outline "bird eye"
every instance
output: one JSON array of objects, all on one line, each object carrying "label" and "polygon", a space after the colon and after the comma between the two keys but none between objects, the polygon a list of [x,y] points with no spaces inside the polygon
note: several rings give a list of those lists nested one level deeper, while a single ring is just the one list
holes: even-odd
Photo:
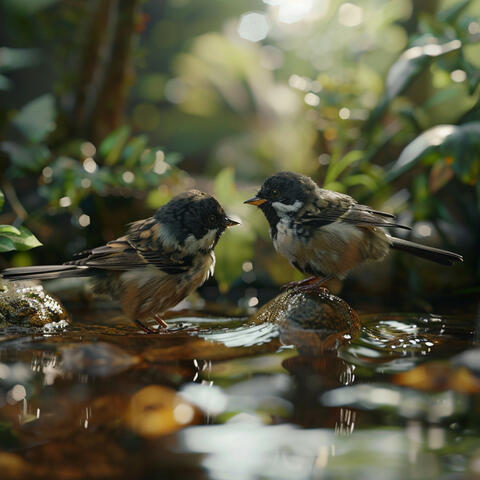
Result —
[{"label": "bird eye", "polygon": [[216,221],[216,216],[212,214],[212,215],[209,216],[209,219],[208,219],[211,224],[214,224]]},{"label": "bird eye", "polygon": [[279,191],[278,189],[274,189],[272,190],[271,191],[271,195],[275,197],[279,195]]}]

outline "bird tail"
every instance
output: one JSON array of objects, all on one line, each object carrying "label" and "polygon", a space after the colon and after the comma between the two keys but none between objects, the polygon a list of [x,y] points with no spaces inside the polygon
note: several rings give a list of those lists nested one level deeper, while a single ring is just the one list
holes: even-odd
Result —
[{"label": "bird tail", "polygon": [[41,280],[80,276],[89,276],[93,274],[90,268],[86,266],[68,265],[46,265],[44,266],[34,266],[26,267],[8,268],[0,272],[1,277],[8,280],[15,280],[19,281],[36,279]]},{"label": "bird tail", "polygon": [[407,252],[419,257],[441,264],[450,266],[457,262],[463,262],[463,258],[461,255],[451,252],[432,247],[393,237],[389,237],[392,249],[394,249]]}]

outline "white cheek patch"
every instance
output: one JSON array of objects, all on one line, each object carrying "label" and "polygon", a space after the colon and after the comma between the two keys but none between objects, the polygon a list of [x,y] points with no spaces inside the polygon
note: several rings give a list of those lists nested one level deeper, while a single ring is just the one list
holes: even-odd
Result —
[{"label": "white cheek patch", "polygon": [[303,205],[303,202],[297,200],[291,205],[284,204],[280,202],[274,202],[273,201],[272,206],[275,210],[279,216],[284,216],[285,214],[294,213],[298,211]]},{"label": "white cheek patch", "polygon": [[216,229],[210,229],[204,236],[198,239],[191,233],[185,240],[184,247],[182,251],[187,254],[193,254],[201,250],[209,250],[213,248],[214,242],[216,237],[217,231]]}]

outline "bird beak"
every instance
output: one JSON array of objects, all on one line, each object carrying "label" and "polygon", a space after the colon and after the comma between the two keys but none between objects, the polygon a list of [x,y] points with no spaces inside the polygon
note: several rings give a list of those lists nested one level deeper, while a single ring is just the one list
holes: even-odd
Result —
[{"label": "bird beak", "polygon": [[226,217],[225,220],[226,226],[229,227],[237,225],[241,224],[238,222],[228,217]]},{"label": "bird beak", "polygon": [[248,204],[252,205],[259,206],[266,202],[267,200],[263,198],[257,197],[259,196],[255,196],[243,202],[244,204]]}]

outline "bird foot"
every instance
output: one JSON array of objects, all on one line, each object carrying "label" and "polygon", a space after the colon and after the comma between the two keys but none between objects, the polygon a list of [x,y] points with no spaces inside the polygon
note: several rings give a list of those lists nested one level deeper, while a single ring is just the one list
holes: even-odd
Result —
[{"label": "bird foot", "polygon": [[158,323],[154,326],[158,328],[152,328],[147,325],[146,325],[139,320],[137,319],[136,318],[135,323],[147,334],[157,334],[161,332],[162,331],[167,329],[168,325],[160,316],[156,315],[153,316],[154,320]]},{"label": "bird foot", "polygon": [[312,276],[305,279],[299,281],[295,281],[289,282],[282,286],[282,290],[285,290],[296,289],[300,287],[308,285],[319,280],[318,277],[317,277]]},{"label": "bird foot", "polygon": [[329,289],[326,287],[322,286],[323,281],[319,281],[312,284],[309,284],[301,286],[294,290],[297,292],[304,293],[316,292],[314,293],[330,293]]},{"label": "bird foot", "polygon": [[292,289],[296,292],[306,293],[309,292],[314,292],[318,293],[329,292],[329,289],[323,286],[327,282],[333,277],[328,276],[323,278],[315,277],[310,277],[304,280],[297,282],[291,282],[285,285],[288,289]]}]

